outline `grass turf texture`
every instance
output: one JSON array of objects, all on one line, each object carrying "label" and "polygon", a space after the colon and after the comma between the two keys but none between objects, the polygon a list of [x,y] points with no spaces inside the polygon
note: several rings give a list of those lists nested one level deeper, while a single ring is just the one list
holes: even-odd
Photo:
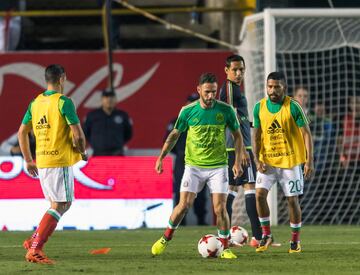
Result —
[{"label": "grass turf texture", "polygon": [[[180,227],[163,255],[152,257],[150,251],[152,245],[162,234],[164,230],[152,230],[148,229],[136,230],[93,231],[63,231],[55,232],[46,246],[45,251],[50,258],[57,261],[56,265],[50,266],[28,263],[24,260],[25,251],[21,245],[24,239],[29,236],[31,232],[0,232],[0,274],[130,274],[240,274],[360,274],[360,265],[359,261],[360,249],[359,226],[304,226],[301,237],[303,252],[299,254],[287,254],[290,231],[289,226],[279,226],[272,229],[276,241],[283,245],[279,248],[273,247],[261,254],[257,253],[249,246],[232,249],[239,258],[234,260],[214,259],[203,259],[197,252],[197,241],[204,235],[210,233],[216,234],[216,227]],[[90,255],[89,250],[111,246],[112,250],[106,255]]]}]

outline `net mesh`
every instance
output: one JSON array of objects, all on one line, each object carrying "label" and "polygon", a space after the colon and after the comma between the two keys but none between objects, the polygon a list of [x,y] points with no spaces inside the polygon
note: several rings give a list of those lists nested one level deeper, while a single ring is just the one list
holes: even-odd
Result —
[{"label": "net mesh", "polygon": [[[292,95],[296,87],[301,86],[308,90],[308,103],[303,107],[312,121],[310,126],[314,140],[315,172],[313,179],[305,182],[304,194],[301,199],[301,204],[303,212],[303,222],[309,224],[360,224],[360,170],[359,161],[360,135],[359,130],[360,118],[360,30],[359,17],[335,18],[325,18],[320,17],[275,18],[276,48],[276,68],[286,74],[288,85],[288,94]],[[250,108],[260,99],[264,96],[264,26],[262,18],[243,26],[245,33],[239,52],[245,58],[247,69],[245,80],[246,92]],[[282,194],[281,188],[278,188],[278,224],[288,223],[287,201]]]}]

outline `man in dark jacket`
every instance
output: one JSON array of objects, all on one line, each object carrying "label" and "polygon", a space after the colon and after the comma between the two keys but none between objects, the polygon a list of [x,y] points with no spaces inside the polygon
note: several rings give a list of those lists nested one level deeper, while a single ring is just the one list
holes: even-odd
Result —
[{"label": "man in dark jacket", "polygon": [[132,122],[127,113],[116,108],[116,97],[114,91],[108,90],[103,90],[101,99],[102,107],[89,113],[86,118],[84,128],[84,132],[87,139],[91,145],[94,151],[93,156],[120,156],[124,155],[124,145],[132,138]]}]

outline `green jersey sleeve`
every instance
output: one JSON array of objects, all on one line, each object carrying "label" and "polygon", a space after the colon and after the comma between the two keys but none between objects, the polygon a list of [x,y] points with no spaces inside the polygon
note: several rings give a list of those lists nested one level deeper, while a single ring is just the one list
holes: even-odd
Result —
[{"label": "green jersey sleeve", "polygon": [[253,127],[255,128],[259,128],[260,126],[259,111],[260,113],[260,102],[257,102],[254,107],[253,112]]},{"label": "green jersey sleeve", "polygon": [[233,107],[229,107],[228,116],[228,118],[227,125],[232,132],[236,131],[240,126],[239,121],[235,112],[235,109]]},{"label": "green jersey sleeve", "polygon": [[59,109],[61,113],[65,118],[67,122],[68,125],[79,124],[80,122],[78,117],[76,111],[75,107],[71,99],[65,96],[61,96],[59,102]]},{"label": "green jersey sleeve", "polygon": [[309,124],[309,121],[305,113],[299,103],[294,100],[291,100],[290,105],[290,111],[293,118],[298,126],[298,127],[302,127]]},{"label": "green jersey sleeve", "polygon": [[23,118],[22,123],[23,124],[27,125],[28,123],[32,121],[32,116],[31,112],[32,104],[34,100],[32,100],[28,106],[27,110]]},{"label": "green jersey sleeve", "polygon": [[176,129],[180,131],[180,132],[184,132],[188,130],[188,128],[187,117],[186,112],[183,107],[180,112],[178,117],[174,126],[174,129]]}]

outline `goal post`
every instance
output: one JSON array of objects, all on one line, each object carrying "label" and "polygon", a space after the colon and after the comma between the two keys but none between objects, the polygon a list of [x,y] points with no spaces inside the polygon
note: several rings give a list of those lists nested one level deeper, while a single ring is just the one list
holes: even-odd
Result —
[{"label": "goal post", "polygon": [[[249,104],[249,113],[252,118],[252,106],[266,94],[265,84],[267,75],[273,71],[283,71],[286,75],[288,86],[288,94],[293,95],[294,89],[299,86],[306,87],[309,93],[308,104],[303,107],[311,118],[317,105],[324,104],[326,111],[326,117],[332,124],[333,130],[332,135],[324,141],[322,125],[323,121],[316,120],[311,122],[311,127],[315,142],[316,171],[314,179],[305,182],[305,194],[301,200],[304,222],[314,224],[360,224],[360,207],[357,199],[360,193],[360,181],[359,176],[360,166],[355,165],[352,169],[341,167],[339,160],[339,149],[337,143],[342,134],[342,120],[351,107],[349,98],[360,95],[360,9],[266,9],[261,13],[249,16],[244,19],[240,35],[241,44],[238,49],[240,55],[244,57],[246,63],[247,71],[245,78],[245,89]],[[271,223],[274,225],[288,222],[287,206],[282,194],[274,187],[268,197],[271,214]],[[354,142],[358,142],[355,137]]]}]

